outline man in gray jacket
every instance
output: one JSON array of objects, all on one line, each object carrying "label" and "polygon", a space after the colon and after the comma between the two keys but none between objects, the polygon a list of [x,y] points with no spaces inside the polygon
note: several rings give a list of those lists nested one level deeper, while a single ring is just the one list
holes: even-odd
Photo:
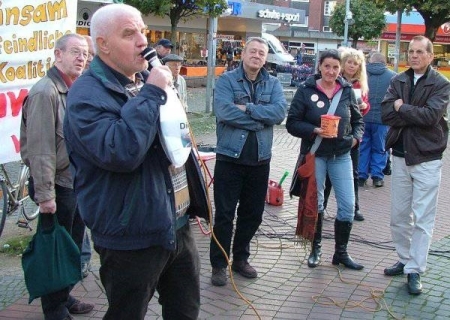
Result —
[{"label": "man in gray jacket", "polygon": [[[63,122],[66,106],[66,97],[70,87],[83,71],[88,57],[88,44],[82,36],[75,34],[67,34],[57,40],[55,47],[55,65],[49,69],[45,77],[38,81],[31,89],[24,104],[22,112],[21,134],[20,138],[22,159],[29,168],[31,177],[29,185],[30,195],[39,206],[41,217],[41,227],[46,230],[53,226],[53,214],[56,214],[59,224],[65,227],[77,245],[81,249],[85,226],[80,216],[77,206],[76,196],[73,189],[73,182],[69,166],[69,161],[63,135]],[[83,314],[91,311],[95,305],[81,302],[69,294],[72,288],[67,288],[41,297],[42,308],[46,320],[72,319],[70,313],[77,314]]]},{"label": "man in gray jacket", "polygon": [[392,237],[399,259],[397,263],[384,270],[385,275],[391,276],[403,274],[407,274],[409,293],[415,295],[422,293],[420,274],[426,270],[428,252],[434,227],[439,187],[441,179],[442,155],[447,146],[448,134],[447,109],[449,105],[450,82],[430,66],[434,58],[432,41],[423,36],[416,36],[411,40],[408,50],[408,62],[411,67],[393,78],[387,93],[382,103],[382,120],[390,127],[386,141],[386,148],[392,148],[393,159],[391,213],[391,229]]}]

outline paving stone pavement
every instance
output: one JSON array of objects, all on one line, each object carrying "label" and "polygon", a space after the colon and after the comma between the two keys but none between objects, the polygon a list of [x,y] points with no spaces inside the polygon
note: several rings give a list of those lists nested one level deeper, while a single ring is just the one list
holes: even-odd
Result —
[{"label": "paving stone pavement", "polygon": [[[370,183],[360,190],[360,202],[365,221],[355,222],[348,250],[352,257],[366,267],[360,272],[331,266],[334,243],[333,224],[336,206],[332,196],[324,223],[323,255],[321,265],[313,269],[307,267],[306,260],[309,251],[296,241],[294,234],[297,218],[297,199],[289,199],[288,190],[299,149],[299,140],[290,136],[282,126],[278,126],[275,131],[270,178],[278,181],[286,170],[290,173],[284,184],[284,202],[282,206],[266,206],[262,224],[252,242],[250,262],[258,271],[258,278],[249,280],[237,274],[233,276],[237,289],[251,304],[247,304],[236,292],[229,278],[225,287],[215,287],[210,284],[211,268],[209,262],[209,235],[204,233],[210,228],[205,223],[191,222],[197,243],[201,260],[201,311],[198,319],[399,319],[450,319],[449,281],[446,276],[450,255],[450,217],[447,213],[450,203],[450,155],[448,150],[445,156],[436,223],[428,264],[428,269],[422,277],[424,292],[419,296],[409,296],[406,287],[406,276],[389,277],[383,276],[383,269],[398,261],[393,248],[389,229],[390,177],[386,176],[384,188],[374,188]],[[29,305],[20,267],[6,272],[0,271],[0,319],[43,319],[38,299]],[[99,263],[96,257],[90,275],[74,288],[73,295],[96,304],[95,310],[88,315],[76,315],[75,319],[101,319],[107,308],[107,302],[98,274]],[[150,302],[146,319],[161,319],[161,309],[155,296]],[[215,135],[197,137],[197,143],[215,144]],[[206,164],[213,171],[215,161],[210,161]]]}]

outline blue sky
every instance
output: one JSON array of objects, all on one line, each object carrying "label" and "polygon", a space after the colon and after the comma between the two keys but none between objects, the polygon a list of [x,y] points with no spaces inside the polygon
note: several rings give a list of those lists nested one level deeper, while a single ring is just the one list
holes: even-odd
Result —
[{"label": "blue sky", "polygon": [[[424,21],[420,14],[417,11],[413,11],[408,14],[404,13],[403,12],[402,19],[402,24],[424,24]],[[386,18],[386,22],[389,23],[396,23],[397,21],[397,14],[393,14],[387,13],[385,14]]]}]

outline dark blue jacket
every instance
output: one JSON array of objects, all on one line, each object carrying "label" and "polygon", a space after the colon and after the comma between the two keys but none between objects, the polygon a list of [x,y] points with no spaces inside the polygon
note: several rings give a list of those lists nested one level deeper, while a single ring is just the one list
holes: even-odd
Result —
[{"label": "dark blue jacket", "polygon": [[[145,84],[135,98],[128,98],[124,88],[111,71],[97,56],[92,62],[89,70],[78,79],[71,88],[67,100],[67,109],[64,124],[64,133],[74,179],[74,188],[77,194],[80,213],[87,226],[91,230],[94,243],[98,246],[118,250],[133,250],[157,246],[175,250],[176,224],[175,207],[173,187],[168,169],[170,163],[161,146],[158,133],[160,105],[165,103],[166,93],[156,86]],[[198,164],[192,155],[186,164],[191,202],[188,214],[200,212],[198,204],[204,209],[206,205],[206,200],[204,184],[199,178]]]},{"label": "dark blue jacket", "polygon": [[[311,76],[298,88],[291,104],[287,119],[286,125],[287,131],[292,135],[302,139],[300,154],[305,154],[309,151],[315,139],[314,128],[321,126],[321,115],[327,114],[331,102],[323,92],[317,89],[316,82],[319,76]],[[360,141],[363,135],[364,127],[362,116],[356,103],[356,98],[353,90],[350,84],[341,77],[338,77],[338,81],[343,89],[342,95],[334,114],[341,117],[338,128],[338,134],[337,138],[331,138],[323,139],[316,153],[317,157],[329,157],[341,155],[350,151],[354,138]]]},{"label": "dark blue jacket", "polygon": [[381,63],[368,63],[366,67],[368,77],[369,93],[369,102],[371,107],[367,114],[365,114],[363,118],[364,122],[368,122],[373,123],[382,124],[381,113],[381,104],[389,86],[391,78],[397,74],[388,68],[385,64]]}]

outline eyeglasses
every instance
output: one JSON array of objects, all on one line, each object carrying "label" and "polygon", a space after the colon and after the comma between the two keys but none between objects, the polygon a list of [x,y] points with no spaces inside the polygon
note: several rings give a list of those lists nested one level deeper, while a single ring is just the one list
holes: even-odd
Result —
[{"label": "eyeglasses", "polygon": [[93,58],[93,56],[86,51],[84,51],[74,48],[69,49],[71,50],[62,50],[69,52],[72,56],[77,58],[81,55],[84,60],[89,60],[90,62]]}]

